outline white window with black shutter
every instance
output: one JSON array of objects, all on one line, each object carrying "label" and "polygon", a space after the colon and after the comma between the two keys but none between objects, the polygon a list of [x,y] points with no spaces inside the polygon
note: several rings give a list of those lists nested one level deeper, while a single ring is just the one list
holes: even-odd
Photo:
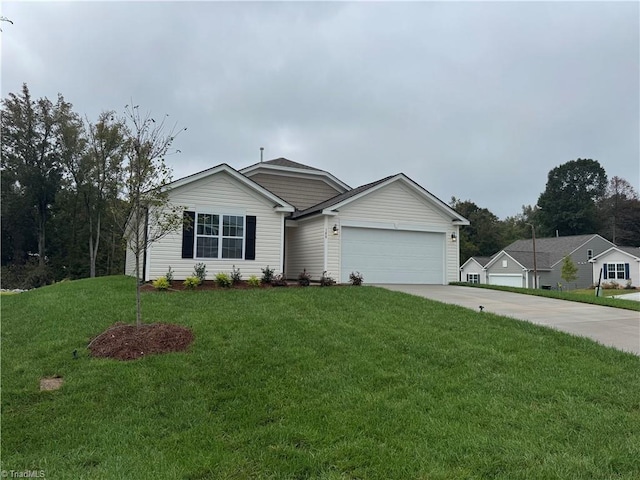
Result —
[{"label": "white window with black shutter", "polygon": [[630,274],[629,263],[604,263],[603,266],[603,279],[620,280],[628,280]]},{"label": "white window with black shutter", "polygon": [[233,214],[185,211],[183,217],[182,258],[209,259],[234,259],[255,260],[256,217]]}]

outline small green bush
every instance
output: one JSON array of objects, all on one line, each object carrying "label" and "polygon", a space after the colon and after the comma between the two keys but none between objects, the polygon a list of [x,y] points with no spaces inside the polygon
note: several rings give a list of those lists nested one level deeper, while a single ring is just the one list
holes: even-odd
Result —
[{"label": "small green bush", "polygon": [[259,287],[261,283],[261,281],[257,276],[253,275],[251,275],[248,280],[247,282],[250,287]]},{"label": "small green bush", "polygon": [[271,284],[273,280],[274,274],[275,269],[270,269],[268,265],[267,267],[261,270],[263,274],[261,279],[261,283],[266,284]]},{"label": "small green bush", "polygon": [[309,286],[310,284],[311,276],[307,271],[306,273],[306,269],[303,269],[303,273],[302,271],[298,276],[298,284],[301,286]]},{"label": "small green bush", "polygon": [[349,277],[351,285],[356,286],[361,286],[363,282],[364,278],[362,274],[359,272],[351,272],[350,276]]},{"label": "small green bush", "polygon": [[170,284],[173,282],[174,278],[173,274],[175,273],[173,271],[170,265],[168,268],[168,270],[165,276],[166,279],[169,283]]},{"label": "small green bush", "polygon": [[192,277],[188,277],[184,280],[183,284],[186,288],[191,290],[194,289],[199,286],[201,282],[199,278],[194,276],[190,276]]},{"label": "small green bush", "polygon": [[217,274],[216,273],[215,279],[216,283],[219,287],[226,288],[230,288],[232,284],[232,279],[228,274],[221,272]]},{"label": "small green bush", "polygon": [[242,274],[241,274],[239,269],[236,269],[235,265],[233,265],[231,276],[231,280],[234,285],[235,285],[239,284],[242,280]]},{"label": "small green bush", "polygon": [[194,267],[194,276],[198,278],[200,281],[200,283],[204,282],[206,278],[207,272],[206,268],[206,264],[202,263],[196,263]]},{"label": "small green bush", "polygon": [[170,287],[170,283],[168,279],[167,278],[163,276],[164,277],[160,277],[152,282],[153,287],[157,290],[166,291]]}]

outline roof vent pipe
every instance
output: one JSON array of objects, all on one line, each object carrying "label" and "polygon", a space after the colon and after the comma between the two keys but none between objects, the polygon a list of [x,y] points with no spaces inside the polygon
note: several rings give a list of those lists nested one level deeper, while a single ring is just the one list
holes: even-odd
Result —
[{"label": "roof vent pipe", "polygon": [[260,147],[260,163],[264,162],[263,161],[263,155],[264,147]]}]

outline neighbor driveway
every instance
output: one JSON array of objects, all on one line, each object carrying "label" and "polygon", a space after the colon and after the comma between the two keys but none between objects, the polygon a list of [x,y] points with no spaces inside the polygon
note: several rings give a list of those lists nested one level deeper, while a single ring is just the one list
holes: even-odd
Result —
[{"label": "neighbor driveway", "polygon": [[399,291],[447,303],[454,304],[476,310],[482,305],[485,311],[550,327],[576,335],[590,338],[602,344],[640,355],[640,312],[541,297],[472,287],[424,285],[376,285],[392,290]]}]

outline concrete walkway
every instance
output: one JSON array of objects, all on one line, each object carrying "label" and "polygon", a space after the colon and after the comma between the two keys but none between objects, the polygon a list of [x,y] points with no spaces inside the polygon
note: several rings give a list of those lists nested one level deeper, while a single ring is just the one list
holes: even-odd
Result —
[{"label": "concrete walkway", "polygon": [[522,294],[470,287],[426,285],[377,285],[391,290],[403,292],[451,304],[455,304],[478,311],[480,305],[484,306],[484,311],[546,326],[576,335],[590,338],[602,344],[640,355],[640,313],[633,311]]}]

